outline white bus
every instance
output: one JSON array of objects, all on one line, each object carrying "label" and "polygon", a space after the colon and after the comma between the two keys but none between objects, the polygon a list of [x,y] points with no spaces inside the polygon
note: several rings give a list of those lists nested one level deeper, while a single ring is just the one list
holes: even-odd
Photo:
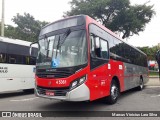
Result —
[{"label": "white bus", "polygon": [[7,38],[3,37],[0,37],[0,92],[6,92],[11,91],[22,90],[26,91],[30,90],[34,88],[34,68],[36,61],[37,50],[37,46],[34,46],[32,51],[33,53],[31,57],[29,54],[29,50],[31,42],[24,41],[20,40]]}]

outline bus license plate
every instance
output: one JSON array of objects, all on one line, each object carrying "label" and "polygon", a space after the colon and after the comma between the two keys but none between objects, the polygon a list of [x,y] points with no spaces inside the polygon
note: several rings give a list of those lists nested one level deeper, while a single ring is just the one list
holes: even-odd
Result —
[{"label": "bus license plate", "polygon": [[49,96],[54,96],[54,92],[52,91],[46,91],[46,95]]}]

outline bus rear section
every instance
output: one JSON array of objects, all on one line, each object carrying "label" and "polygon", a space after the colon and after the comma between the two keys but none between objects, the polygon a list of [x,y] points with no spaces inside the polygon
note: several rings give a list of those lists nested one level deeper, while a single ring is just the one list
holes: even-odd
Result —
[{"label": "bus rear section", "polygon": [[33,68],[35,68],[36,58],[37,53],[37,49],[36,45],[33,49],[33,56],[30,56],[28,50],[29,52],[29,45],[31,44],[30,42],[14,39],[2,37],[0,37],[0,93],[5,92],[11,92],[19,90],[30,91],[31,88],[33,92],[35,80],[34,79],[35,74],[34,73]]},{"label": "bus rear section", "polygon": [[[145,54],[140,51],[134,47],[130,46],[119,39],[110,31],[106,28],[96,22],[96,21],[89,17],[84,15],[76,16],[57,21],[43,27],[40,33],[38,42],[39,50],[37,58],[36,69],[35,94],[40,97],[54,99],[69,101],[90,101],[95,100],[100,98],[104,98],[111,103],[116,103],[119,93],[131,88],[140,86],[147,81],[147,69],[145,65]],[[139,64],[138,60],[131,60],[132,56],[124,55],[126,49],[131,49],[139,55],[143,56],[144,65]],[[117,46],[122,46],[118,49]],[[121,51],[119,56],[118,51]]]}]

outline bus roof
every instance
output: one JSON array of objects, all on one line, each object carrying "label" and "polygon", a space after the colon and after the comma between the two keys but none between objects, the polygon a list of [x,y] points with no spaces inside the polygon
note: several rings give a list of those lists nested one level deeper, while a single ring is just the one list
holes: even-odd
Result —
[{"label": "bus roof", "polygon": [[[31,42],[26,41],[17,39],[13,39],[5,37],[0,37],[0,41],[3,42],[15,44],[25,46],[30,46]],[[39,46],[36,45],[34,45],[32,46],[37,48]]]},{"label": "bus roof", "polygon": [[63,20],[73,19],[79,17],[83,17],[84,18],[88,15],[74,15],[76,16],[72,16],[66,17],[62,19],[57,20],[46,25],[42,27],[42,29],[46,28],[46,27],[58,22],[65,21]]},{"label": "bus roof", "polygon": [[135,49],[139,52],[145,55],[146,55],[146,54],[137,48],[130,44],[125,41],[116,34],[101,24],[97,22],[97,21],[90,17],[86,15],[85,15],[87,19],[90,23],[94,23],[95,24],[107,32],[111,35],[115,37],[121,41],[125,43]]},{"label": "bus roof", "polygon": [[90,23],[94,23],[95,24],[107,32],[111,35],[115,37],[121,41],[125,43],[138,51],[143,54],[146,55],[146,54],[137,48],[132,45],[131,45],[125,41],[116,34],[101,24],[99,23],[95,20],[87,15],[82,14],[82,15],[69,16],[69,17],[58,20],[48,24],[41,28],[43,29],[49,26],[54,24],[55,23],[56,23],[70,19],[79,18],[77,17],[85,18],[86,19],[88,24]]}]

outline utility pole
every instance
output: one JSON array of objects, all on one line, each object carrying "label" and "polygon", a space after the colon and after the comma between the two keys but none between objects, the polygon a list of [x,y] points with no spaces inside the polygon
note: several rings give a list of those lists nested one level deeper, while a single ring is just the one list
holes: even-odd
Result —
[{"label": "utility pole", "polygon": [[4,0],[2,0],[2,10],[1,23],[1,35],[3,38],[4,34]]}]

